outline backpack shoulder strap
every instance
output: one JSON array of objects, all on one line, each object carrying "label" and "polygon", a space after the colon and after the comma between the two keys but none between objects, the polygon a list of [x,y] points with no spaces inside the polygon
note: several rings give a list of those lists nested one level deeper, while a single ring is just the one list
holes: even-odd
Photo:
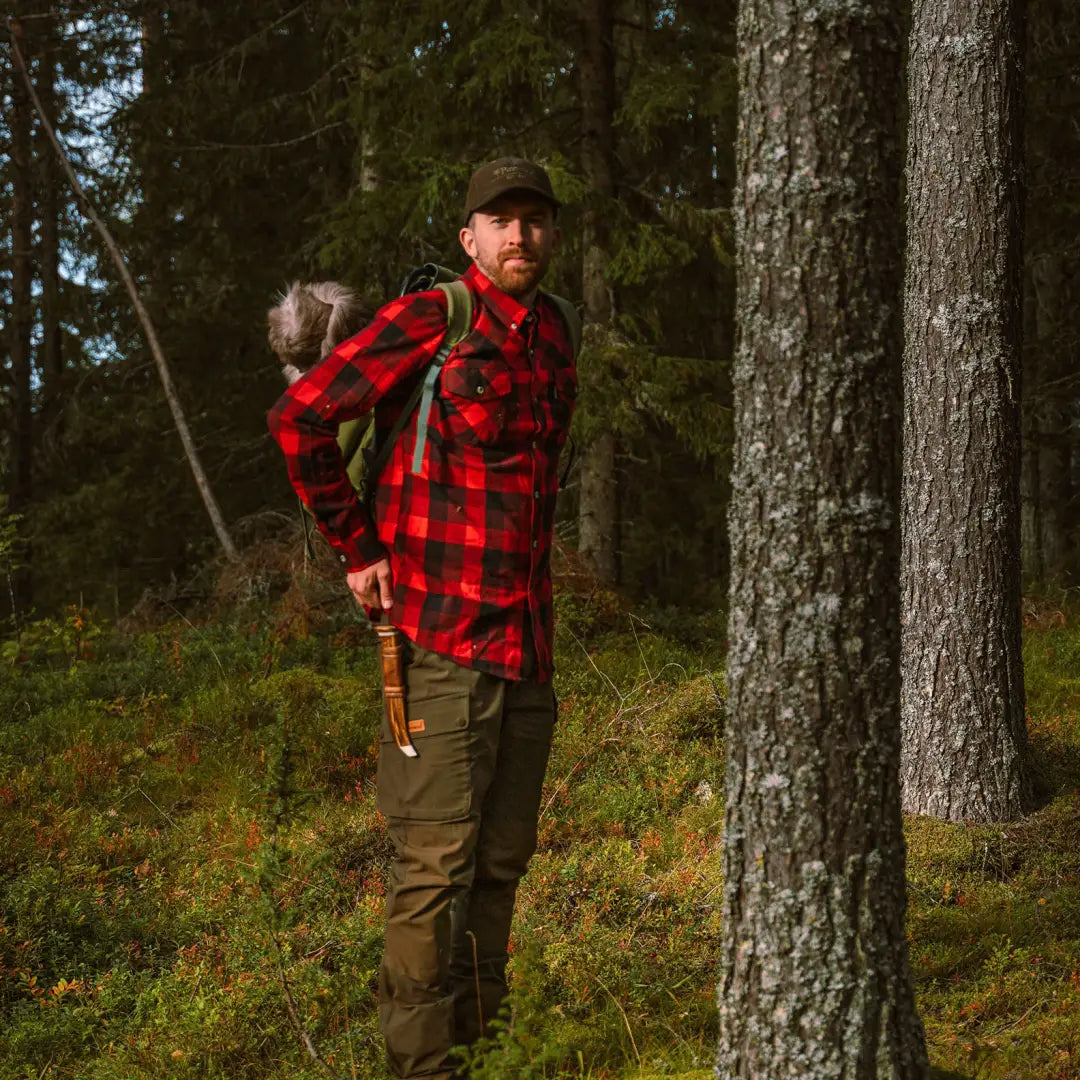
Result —
[{"label": "backpack shoulder strap", "polygon": [[473,310],[473,294],[464,281],[457,279],[453,281],[437,283],[434,287],[443,292],[447,299],[448,308],[447,319],[447,331],[443,343],[445,348],[448,344],[447,352],[463,339],[471,329]]},{"label": "backpack shoulder strap", "polygon": [[412,464],[412,474],[419,475],[422,469],[423,454],[426,447],[428,420],[440,371],[453,348],[466,336],[471,328],[473,312],[473,295],[463,280],[437,283],[434,287],[444,293],[447,299],[447,330],[439,350],[429,366],[422,383],[417,416],[417,434]]},{"label": "backpack shoulder strap", "polygon": [[574,358],[576,359],[580,350],[582,335],[582,323],[576,308],[569,300],[550,293],[545,293],[546,297],[555,304],[563,318],[570,340]]},{"label": "backpack shoulder strap", "polygon": [[417,419],[417,443],[413,458],[412,473],[419,474],[427,436],[427,424],[439,372],[454,346],[464,338],[471,328],[473,309],[473,295],[463,281],[437,282],[432,287],[441,290],[447,297],[447,330],[436,354],[404,405],[395,423],[382,444],[365,476],[365,489],[363,495],[365,501],[372,495],[379,476],[389,459],[393,446],[419,404],[420,408]]}]

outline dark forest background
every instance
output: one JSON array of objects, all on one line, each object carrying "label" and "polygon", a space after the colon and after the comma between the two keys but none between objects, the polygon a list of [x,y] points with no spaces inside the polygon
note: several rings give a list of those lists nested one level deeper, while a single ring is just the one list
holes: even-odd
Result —
[{"label": "dark forest background", "polygon": [[[724,594],[734,286],[729,208],[734,180],[735,87],[733,2],[486,1],[467,4],[180,0],[67,3],[23,3],[0,37],[4,84],[0,152],[0,466],[20,543],[0,542],[11,585],[3,604],[45,614],[77,601],[119,617],[149,590],[196,599],[220,550],[183,453],[144,337],[99,237],[86,222],[22,87],[11,40],[17,34],[33,83],[87,191],[123,248],[158,331],[210,481],[235,541],[248,552],[295,530],[295,506],[263,416],[284,386],[265,341],[265,311],[291,279],[337,278],[379,301],[395,294],[406,269],[431,258],[464,269],[456,238],[464,187],[475,164],[507,153],[545,162],[563,202],[564,243],[548,285],[577,302],[587,301],[583,265],[603,265],[608,305],[588,336],[580,362],[583,391],[574,430],[579,453],[559,516],[558,535],[569,550],[577,543],[582,468],[597,440],[614,435],[615,524],[599,574],[641,600],[719,608]],[[1032,0],[1028,15],[1023,494],[1024,561],[1028,587],[1069,586],[1080,568],[1080,399],[1077,247],[1080,239],[1080,9],[1061,0]]]}]

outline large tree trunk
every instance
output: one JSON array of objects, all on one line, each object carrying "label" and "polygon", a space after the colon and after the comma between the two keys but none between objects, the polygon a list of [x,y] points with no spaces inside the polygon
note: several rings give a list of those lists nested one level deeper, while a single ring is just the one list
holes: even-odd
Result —
[{"label": "large tree trunk", "polygon": [[1031,803],[1026,737],[1020,627],[1019,404],[1020,398],[1021,0],[915,0],[910,52],[903,527],[903,759],[901,773],[905,809],[949,820],[1002,821],[1019,817]]},{"label": "large tree trunk", "polygon": [[[33,317],[31,245],[34,201],[31,164],[32,112],[27,93],[25,59],[27,55],[23,25],[17,17],[9,22],[13,43],[11,101],[9,116],[12,189],[11,229],[12,239],[12,302],[9,341],[12,369],[12,406],[13,420],[9,445],[9,510],[14,513],[24,513],[32,497],[33,417],[32,401],[33,367],[31,344]],[[15,576],[13,589],[16,606],[24,610],[32,600],[32,589],[29,568],[29,550],[22,551],[23,570]]]},{"label": "large tree trunk", "polygon": [[[615,104],[614,53],[614,0],[586,0],[582,10],[582,49],[578,60],[582,114],[582,166],[594,196],[583,217],[583,293],[586,322],[602,327],[610,324],[613,315],[611,295],[605,277],[607,259],[605,229],[602,214],[603,204],[614,196],[613,140],[612,127]],[[614,584],[618,578],[618,492],[616,476],[616,437],[611,431],[603,431],[583,449],[579,501],[579,549],[601,583]]]},{"label": "large tree trunk", "polygon": [[915,1011],[905,935],[905,855],[899,799],[899,473],[901,330],[900,116],[902,103],[900,4],[795,5],[745,0],[739,14],[739,77],[737,314],[740,336],[735,365],[736,437],[731,510],[730,701],[718,1077],[760,1080],[921,1079],[928,1071],[922,1028]]}]

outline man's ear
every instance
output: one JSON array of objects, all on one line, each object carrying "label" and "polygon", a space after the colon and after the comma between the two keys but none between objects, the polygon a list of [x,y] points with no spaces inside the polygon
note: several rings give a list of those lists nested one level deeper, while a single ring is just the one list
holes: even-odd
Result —
[{"label": "man's ear", "polygon": [[459,239],[462,246],[469,257],[475,260],[477,252],[477,247],[474,233],[467,225],[459,231]]}]

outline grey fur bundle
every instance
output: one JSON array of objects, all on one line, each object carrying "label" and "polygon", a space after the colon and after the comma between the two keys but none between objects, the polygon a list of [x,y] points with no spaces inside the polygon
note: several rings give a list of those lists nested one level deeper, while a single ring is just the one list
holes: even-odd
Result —
[{"label": "grey fur bundle", "polygon": [[348,288],[335,281],[310,283],[294,282],[280,300],[267,314],[269,344],[281,363],[284,376],[290,385],[321,360],[338,344],[357,333],[370,319],[373,313],[369,305]]}]

